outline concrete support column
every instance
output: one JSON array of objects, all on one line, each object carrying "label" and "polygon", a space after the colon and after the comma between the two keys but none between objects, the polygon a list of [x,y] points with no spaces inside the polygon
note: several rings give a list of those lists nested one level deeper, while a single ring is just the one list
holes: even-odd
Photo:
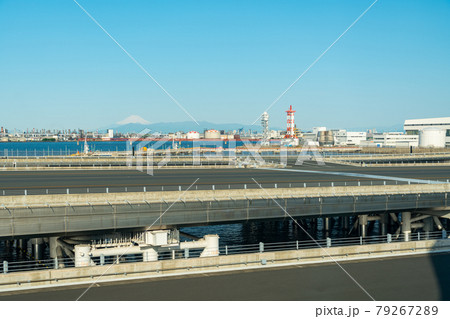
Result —
[{"label": "concrete support column", "polygon": [[343,216],[342,219],[343,228],[344,230],[348,230],[349,228],[349,217],[347,216]]},{"label": "concrete support column", "polygon": [[388,216],[387,214],[381,214],[380,217],[380,221],[379,219],[380,225],[380,231],[382,236],[385,236],[387,234],[387,230]]},{"label": "concrete support column", "polygon": [[404,235],[404,240],[406,241],[410,241],[411,233],[411,212],[402,212],[402,232]]},{"label": "concrete support column", "polygon": [[42,259],[43,257],[43,251],[42,247],[44,242],[42,238],[34,238],[32,239],[31,240],[32,250],[33,258],[37,260]]},{"label": "concrete support column", "polygon": [[328,217],[324,217],[326,218],[323,218],[324,228],[325,232],[327,232],[328,234],[330,226],[330,222]]},{"label": "concrete support column", "polygon": [[368,217],[367,215],[359,215],[359,222],[360,236],[362,237],[366,237],[367,233]]},{"label": "concrete support column", "polygon": [[148,248],[143,251],[143,260],[144,262],[157,261],[158,259],[158,252],[153,248]]},{"label": "concrete support column", "polygon": [[48,242],[49,242],[49,246],[50,258],[53,259],[57,257],[58,257],[57,249],[58,247],[57,241],[58,237],[49,237]]}]

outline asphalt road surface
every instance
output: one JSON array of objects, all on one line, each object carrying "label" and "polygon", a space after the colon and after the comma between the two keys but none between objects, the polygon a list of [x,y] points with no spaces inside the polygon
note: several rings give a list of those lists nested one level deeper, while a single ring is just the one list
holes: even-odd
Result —
[{"label": "asphalt road surface", "polygon": [[[208,274],[179,278],[139,281],[116,284],[102,284],[93,286],[80,300],[184,300],[188,301],[197,300],[327,300],[331,301],[348,300],[371,300],[369,296],[360,288],[335,264],[321,265],[215,274]],[[343,267],[377,301],[392,300],[450,300],[450,273],[448,269],[450,254],[436,254],[386,259],[380,259],[343,263]],[[75,300],[85,291],[86,287],[68,288],[58,288],[58,290],[0,295],[0,300]]]},{"label": "asphalt road surface", "polygon": [[[167,190],[171,190],[170,187],[189,186],[198,178],[196,185],[201,189],[202,185],[212,185],[238,187],[233,185],[249,184],[255,186],[253,179],[265,186],[273,185],[280,182],[279,187],[287,187],[287,183],[298,183],[292,186],[303,186],[303,183],[309,183],[309,186],[323,186],[327,183],[335,182],[339,183],[363,181],[377,181],[377,179],[348,176],[343,176],[287,171],[287,172],[252,169],[156,169],[153,176],[136,170],[108,170],[88,171],[83,170],[63,171],[4,171],[0,173],[0,190],[46,189],[50,188],[55,189],[75,188],[136,187],[148,186],[150,191],[153,186],[155,191],[163,186],[168,186]],[[406,178],[441,180],[450,179],[450,167],[401,167],[367,168],[329,164],[325,166],[320,166],[306,163],[305,165],[294,167],[299,169],[325,171],[347,172]],[[379,179],[377,183],[383,183]]]}]

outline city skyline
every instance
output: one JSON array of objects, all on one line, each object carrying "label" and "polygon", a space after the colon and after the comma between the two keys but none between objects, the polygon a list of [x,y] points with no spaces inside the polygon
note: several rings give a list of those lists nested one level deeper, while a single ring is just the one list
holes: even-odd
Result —
[{"label": "city skyline", "polygon": [[[77,1],[198,121],[251,124],[359,15],[371,5],[374,1],[326,1],[318,3],[287,1],[280,3],[261,1],[216,3],[198,2],[193,5],[176,1],[170,3],[122,2]],[[0,66],[0,103],[4,111],[1,126],[22,129],[34,127],[61,128],[79,127],[92,129],[109,126],[135,113],[151,123],[189,121],[189,116],[152,81],[133,62],[73,1],[44,3],[1,1],[0,10],[0,58],[3,62]],[[446,18],[450,12],[450,4],[446,2],[378,1],[303,78],[270,109],[271,126],[284,127],[286,110],[291,103],[297,111],[296,124],[300,127],[326,126],[331,128],[392,126],[401,124],[406,118],[427,118],[448,116],[450,68],[447,58],[450,52],[450,22]]]}]

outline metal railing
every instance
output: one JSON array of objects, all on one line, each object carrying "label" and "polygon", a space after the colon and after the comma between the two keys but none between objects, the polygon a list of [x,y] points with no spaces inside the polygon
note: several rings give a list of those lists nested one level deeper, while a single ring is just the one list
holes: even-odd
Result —
[{"label": "metal railing", "polygon": [[398,157],[420,157],[439,156],[450,157],[450,151],[448,152],[429,152],[423,153],[343,153],[345,154],[339,153],[321,153],[324,157],[329,158],[345,158],[372,157],[370,158],[377,157],[391,158]]},{"label": "metal railing", "polygon": [[[293,250],[299,250],[360,245],[366,245],[401,242],[405,241],[405,237],[403,234],[395,235],[388,234],[385,236],[378,236],[339,238],[333,239],[329,238],[317,240],[280,242],[270,243],[263,243],[240,245],[227,245],[219,247],[219,255],[232,255],[282,251]],[[71,268],[75,267],[75,263],[73,259],[69,258],[56,258],[54,259],[19,261],[9,262],[5,260],[0,262],[0,273],[6,274],[16,272]],[[131,254],[129,255],[92,257],[92,265],[105,265],[129,263],[143,262],[143,258],[142,254]],[[158,253],[158,260],[184,259],[191,258],[199,258],[204,249],[199,248],[193,249],[173,249]],[[408,241],[420,241],[427,240],[448,239],[447,231],[443,230],[442,231],[413,233],[408,236]]]},{"label": "metal railing", "polygon": [[[0,196],[44,195],[67,194],[111,193],[136,192],[152,192],[175,191],[186,191],[190,185],[185,184],[183,185],[159,185],[137,186],[122,186],[98,187],[43,188],[13,189],[0,189]],[[450,183],[449,179],[444,180],[435,180],[431,181],[423,180],[423,182],[415,181],[378,180],[335,181],[311,182],[289,182],[267,183],[260,183],[261,187],[266,189],[287,188],[333,187],[377,186],[396,185],[426,184],[433,182]],[[197,184],[192,186],[189,190],[225,190],[248,189],[259,189],[260,186],[255,183],[234,183],[232,184]]]},{"label": "metal railing", "polygon": [[136,169],[141,167],[145,168],[148,166],[160,167],[160,168],[176,166],[177,167],[189,167],[206,166],[210,167],[214,166],[218,167],[233,166],[237,163],[233,158],[202,157],[194,160],[192,156],[188,157],[171,156],[169,160],[162,167],[160,161],[164,158],[155,157],[152,162],[147,164],[146,159],[128,159],[125,157],[121,158],[99,157],[93,158],[89,157],[60,159],[62,158],[43,157],[37,158],[33,161],[27,161],[28,157],[10,159],[9,161],[3,160],[0,164],[0,169],[16,168],[27,169],[32,169],[45,168],[49,169],[68,168],[80,168],[101,169],[124,168]]}]

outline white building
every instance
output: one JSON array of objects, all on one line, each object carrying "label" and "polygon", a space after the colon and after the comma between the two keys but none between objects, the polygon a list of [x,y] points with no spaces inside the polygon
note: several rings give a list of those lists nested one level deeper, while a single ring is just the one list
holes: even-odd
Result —
[{"label": "white building", "polygon": [[347,145],[354,145],[358,146],[360,145],[362,141],[366,141],[367,139],[367,133],[365,132],[347,132]]},{"label": "white building", "polygon": [[114,133],[113,129],[107,129],[107,131],[105,135],[103,136],[102,137],[103,140],[109,140],[113,138],[114,137]]},{"label": "white building", "polygon": [[348,132],[345,130],[340,130],[336,132],[335,131],[334,137],[335,141],[335,145],[357,146],[360,146],[362,142],[367,140],[367,133],[365,132]]},{"label": "white building", "polygon": [[314,142],[318,141],[319,137],[319,136],[321,133],[326,131],[326,127],[313,127],[312,132],[303,132],[302,135],[302,139],[306,141],[314,141]]},{"label": "white building", "polygon": [[319,132],[320,132],[328,130],[325,128],[327,127],[313,127],[312,133],[314,133],[317,138],[319,134]]},{"label": "white building", "polygon": [[373,133],[373,144],[378,145],[385,147],[417,147],[419,144],[419,136],[417,135],[405,134],[401,132],[386,132],[384,133]]},{"label": "white building", "polygon": [[347,139],[347,131],[345,130],[337,130],[339,131],[335,131],[334,134],[335,145],[339,146],[340,145],[346,145]]},{"label": "white building", "polygon": [[446,134],[445,141],[448,148],[450,145],[450,117],[442,117],[440,118],[416,119],[409,120],[405,120],[404,129],[408,135],[418,135],[421,130],[428,127],[436,127],[441,128],[446,130]]},{"label": "white building", "polygon": [[308,141],[315,141],[316,143],[317,139],[317,134],[315,133],[308,132],[304,132],[302,135],[303,140]]}]

